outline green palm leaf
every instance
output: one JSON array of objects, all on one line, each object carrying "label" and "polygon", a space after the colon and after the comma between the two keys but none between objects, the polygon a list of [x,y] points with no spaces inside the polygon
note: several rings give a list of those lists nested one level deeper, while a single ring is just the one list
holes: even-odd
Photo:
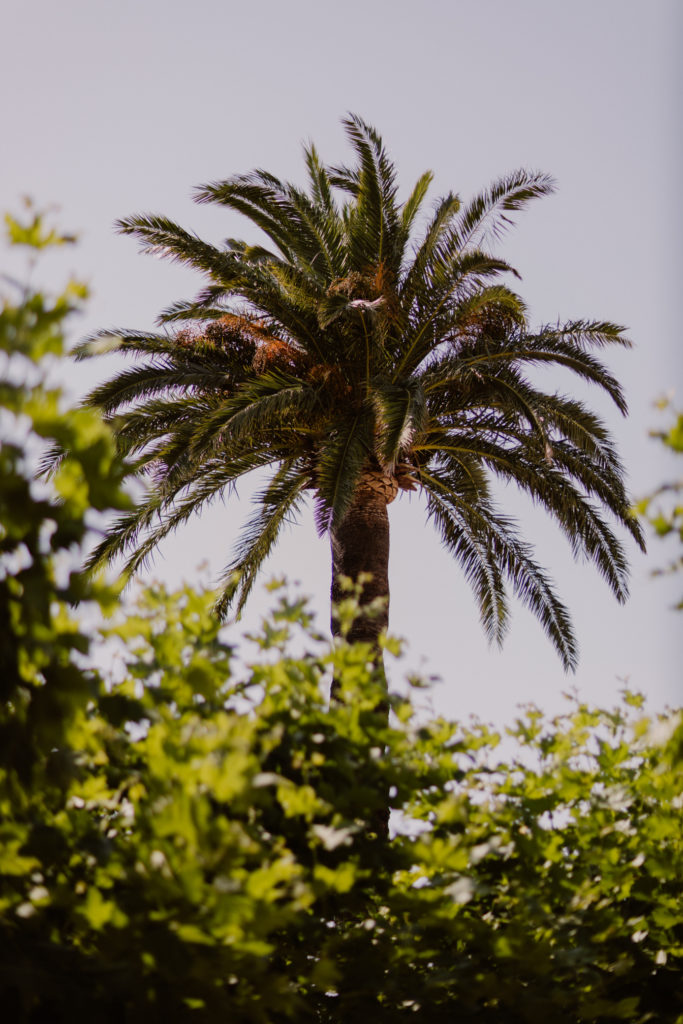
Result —
[{"label": "green palm leaf", "polygon": [[375,385],[372,390],[372,399],[377,410],[378,426],[378,442],[377,453],[382,464],[393,467],[410,448],[414,439],[422,428],[426,417],[425,396],[418,382],[414,380],[409,380],[404,384],[387,384]]},{"label": "green palm leaf", "polygon": [[219,615],[224,616],[234,603],[236,616],[240,614],[255,583],[261,567],[275,545],[283,525],[294,521],[304,499],[303,493],[308,481],[309,474],[295,463],[285,463],[276,471],[267,487],[254,496],[254,513],[236,544],[234,557],[223,572],[220,591],[216,606]]},{"label": "green palm leaf", "polygon": [[345,422],[341,422],[333,435],[327,439],[318,456],[316,464],[316,502],[315,515],[319,534],[326,532],[342,519],[352,502],[355,490],[372,448],[373,438],[371,412],[366,409],[360,411]]}]

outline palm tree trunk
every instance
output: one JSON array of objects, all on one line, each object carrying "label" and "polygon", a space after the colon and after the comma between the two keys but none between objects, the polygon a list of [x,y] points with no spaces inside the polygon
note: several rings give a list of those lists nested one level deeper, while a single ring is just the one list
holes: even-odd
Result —
[{"label": "palm tree trunk", "polygon": [[[356,582],[361,574],[369,574],[360,594],[360,612],[345,637],[351,642],[367,642],[374,649],[374,662],[383,682],[385,695],[377,706],[377,712],[388,724],[389,710],[387,687],[382,652],[378,642],[380,633],[388,626],[389,596],[388,563],[389,559],[389,523],[387,505],[395,497],[397,488],[394,480],[381,472],[367,471],[361,478],[353,502],[340,524],[331,531],[332,566],[331,600],[332,604],[331,629],[334,636],[341,635],[341,625],[335,614],[335,605],[348,595],[341,584],[344,576]],[[388,839],[389,808],[387,791],[384,805],[370,817],[373,828],[381,839]],[[338,683],[333,679],[331,700],[339,699]],[[377,607],[365,613],[363,609],[379,598]]]},{"label": "palm tree trunk", "polygon": [[[340,625],[333,608],[346,594],[342,585],[342,578],[346,577],[356,582],[361,574],[368,574],[368,580],[364,583],[360,599],[361,613],[352,625],[347,637],[348,641],[365,641],[375,646],[381,662],[381,653],[378,646],[378,637],[388,624],[389,587],[388,574],[389,550],[389,523],[387,505],[396,495],[397,487],[393,478],[380,472],[368,470],[363,475],[357,487],[353,502],[340,524],[331,530],[332,570],[331,599],[332,603],[331,629],[334,636],[340,636]],[[365,615],[363,609],[378,598],[385,605]]]}]

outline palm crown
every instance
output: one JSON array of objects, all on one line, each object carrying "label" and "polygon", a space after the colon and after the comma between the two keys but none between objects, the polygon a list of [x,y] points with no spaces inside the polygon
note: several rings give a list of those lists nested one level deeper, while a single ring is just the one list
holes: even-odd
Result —
[{"label": "palm crown", "polygon": [[[540,364],[555,364],[600,387],[625,412],[621,388],[592,350],[627,342],[616,324],[581,320],[530,330],[523,300],[500,279],[516,272],[486,248],[529,200],[553,191],[546,175],[519,171],[498,181],[466,205],[453,193],[439,199],[416,241],[414,228],[432,176],[424,173],[405,202],[398,202],[395,169],[376,131],[353,115],[343,123],[357,160],[353,166],[325,167],[312,145],[304,150],[310,185],[304,191],[261,170],[198,188],[197,201],[224,205],[245,215],[268,237],[267,246],[230,239],[217,248],[161,216],[135,216],[119,222],[120,231],[138,237],[143,249],[188,264],[206,276],[208,284],[193,301],[178,302],[163,313],[164,332],[103,331],[79,346],[80,357],[116,350],[144,357],[92,391],[88,399],[114,421],[121,450],[152,483],[138,507],[117,520],[92,557],[95,563],[126,553],[131,572],[140,566],[167,534],[253,469],[270,472],[225,573],[217,606],[223,614],[233,598],[240,609],[280,531],[312,493],[318,528],[332,536],[334,598],[342,574],[372,573],[366,599],[387,594],[388,504],[399,490],[418,490],[445,546],[471,582],[488,637],[501,641],[507,622],[506,582],[535,613],[568,668],[576,662],[576,646],[568,615],[530,549],[492,497],[491,480],[512,481],[548,511],[567,535],[573,550],[593,561],[620,601],[628,594],[625,552],[604,516],[606,511],[640,542],[639,528],[630,514],[620,461],[603,422],[580,401],[536,387],[528,373]],[[376,636],[387,617],[379,615],[359,635]]]}]

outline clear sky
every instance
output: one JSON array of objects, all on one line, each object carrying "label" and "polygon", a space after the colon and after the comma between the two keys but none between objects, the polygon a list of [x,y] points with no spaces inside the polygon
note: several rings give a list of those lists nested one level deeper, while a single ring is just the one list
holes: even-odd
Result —
[{"label": "clear sky", "polygon": [[[248,233],[249,225],[227,212],[191,204],[193,185],[262,166],[287,179],[302,180],[301,141],[312,138],[328,162],[346,157],[340,117],[351,109],[379,128],[398,166],[406,193],[423,169],[435,171],[434,196],[452,188],[466,197],[518,165],[551,172],[558,181],[558,193],[527,210],[499,250],[524,276],[520,287],[535,322],[598,316],[627,325],[636,348],[610,356],[610,366],[625,384],[632,412],[627,422],[599,403],[618,439],[636,496],[681,471],[646,435],[662,422],[651,403],[661,392],[674,391],[683,406],[679,300],[681,273],[681,4],[675,0],[575,0],[569,5],[537,0],[365,0],[238,3],[231,0],[5,0],[2,10],[0,194],[3,208],[17,209],[19,197],[29,192],[41,204],[58,203],[62,225],[80,231],[82,243],[67,259],[92,284],[93,298],[78,331],[115,326],[150,328],[163,305],[193,293],[200,282],[185,270],[137,255],[134,243],[112,233],[114,218],[139,211],[163,212],[212,239]],[[575,686],[586,698],[609,703],[625,680],[649,695],[652,708],[683,701],[680,668],[682,618],[669,611],[682,582],[650,581],[648,572],[667,555],[656,541],[645,558],[632,549],[632,599],[619,607],[591,567],[573,564],[560,534],[514,495],[506,496],[573,612],[582,659],[576,677],[567,677],[538,625],[520,609],[502,653],[487,648],[468,588],[424,522],[419,498],[392,504],[391,629],[410,640],[408,663],[443,677],[432,699],[437,710],[509,722],[516,703],[531,700],[552,711],[561,707],[560,692]],[[220,507],[167,544],[154,572],[172,581],[191,576],[204,556],[216,572],[228,560],[230,543],[246,510],[247,489],[240,504]],[[329,552],[309,521],[288,535],[267,569],[299,580],[328,621]],[[256,595],[246,625],[262,614],[266,598]]]}]

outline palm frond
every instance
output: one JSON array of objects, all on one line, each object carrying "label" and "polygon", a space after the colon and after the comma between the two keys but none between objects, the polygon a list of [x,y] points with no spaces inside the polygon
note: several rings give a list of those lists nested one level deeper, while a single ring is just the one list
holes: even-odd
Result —
[{"label": "palm frond", "polygon": [[402,384],[375,384],[372,389],[372,400],[377,411],[378,429],[377,454],[382,464],[392,468],[409,449],[415,437],[423,426],[426,415],[425,396],[418,382],[413,380],[409,380]]},{"label": "palm frond", "polygon": [[195,190],[195,199],[199,204],[214,203],[226,206],[244,215],[267,235],[275,244],[284,258],[289,259],[292,244],[291,227],[286,220],[286,205],[283,194],[284,190],[283,184],[275,179],[268,182],[264,181],[262,173],[254,172],[249,175],[240,175],[224,181],[206,183]]},{"label": "palm frond", "polygon": [[204,421],[216,407],[216,402],[209,398],[183,394],[163,394],[160,398],[146,398],[144,405],[137,405],[120,415],[113,415],[108,418],[113,428],[119,449],[129,458],[156,442],[185,430],[187,434],[183,441],[189,443],[198,424]]},{"label": "palm frond", "polygon": [[[531,556],[530,548],[519,539],[511,521],[499,515],[488,501],[482,502],[479,497],[473,502],[455,485],[453,475],[431,471],[421,475],[427,494],[428,513],[438,525],[445,545],[457,559],[475,593],[484,629],[490,641],[502,644],[508,623],[508,610],[505,596],[504,579],[509,579],[516,597],[534,614],[557,651],[565,669],[573,671],[576,667],[578,651],[568,612],[555,593],[550,580]],[[460,490],[456,501],[453,496]]]},{"label": "palm frond", "polygon": [[332,526],[340,522],[351,503],[364,466],[372,451],[373,443],[372,415],[369,409],[362,409],[344,422],[340,423],[332,436],[328,437],[318,455],[316,466],[316,498],[315,517],[319,533],[327,532]]},{"label": "palm frond", "polygon": [[[479,524],[468,514],[464,496],[470,487],[463,488],[463,480],[454,481],[453,475],[445,478],[437,470],[421,473],[421,481],[426,492],[428,518],[435,523],[445,547],[458,563],[474,592],[482,625],[488,640],[501,646],[507,629],[509,611],[505,594],[504,579],[490,543],[489,531],[479,529]],[[453,501],[454,484],[460,500]],[[481,502],[475,498],[477,506]]]},{"label": "palm frond", "polygon": [[596,507],[558,470],[547,464],[542,468],[537,464],[531,463],[521,451],[516,453],[514,459],[509,458],[506,467],[499,462],[493,467],[498,475],[512,481],[535,500],[539,502],[558,524],[567,538],[575,557],[584,556],[594,564],[600,574],[606,581],[621,604],[628,597],[628,564],[624,549]]},{"label": "palm frond", "polygon": [[346,133],[358,157],[358,189],[355,197],[356,201],[347,220],[348,237],[347,242],[352,268],[361,272],[367,266],[384,262],[398,270],[396,263],[396,234],[399,222],[396,200],[397,192],[396,171],[386,152],[382,141],[372,127],[355,115],[350,114],[342,120]]},{"label": "palm frond", "polygon": [[[481,335],[481,324],[488,313],[508,320],[508,327],[518,327],[525,323],[526,307],[522,299],[505,286],[488,284],[488,280],[510,270],[506,263],[490,258],[477,250],[466,254],[460,261],[439,279],[438,286],[430,286],[415,295],[415,308],[398,347],[395,374],[404,375],[418,371],[426,359],[430,364],[444,357],[441,347],[447,344],[471,350],[473,329]],[[484,351],[489,352],[488,346],[484,344]]]},{"label": "palm frond", "polygon": [[140,402],[151,398],[176,392],[180,395],[197,393],[214,392],[222,384],[227,390],[228,382],[227,371],[223,369],[223,382],[219,371],[197,367],[178,367],[168,360],[158,360],[153,362],[127,369],[92,389],[84,399],[84,404],[101,409],[105,414],[110,414],[132,402]]},{"label": "palm frond", "polygon": [[284,523],[293,521],[303,502],[303,493],[309,478],[308,472],[295,462],[288,462],[279,467],[266,487],[254,496],[254,512],[237,542],[234,557],[222,573],[220,593],[216,603],[216,610],[222,619],[235,601],[236,617],[240,614],[253,587],[261,567],[275,546]]},{"label": "palm frond", "polygon": [[421,176],[416,183],[409,197],[403,205],[401,212],[401,225],[406,241],[408,239],[416,217],[420,210],[429,188],[433,180],[434,176],[432,171],[426,171]]},{"label": "palm frond", "polygon": [[272,371],[245,381],[232,396],[216,407],[210,410],[198,425],[192,440],[192,449],[195,454],[203,453],[217,446],[224,447],[249,437],[263,437],[284,423],[309,422],[319,401],[316,389],[307,386],[296,378]]},{"label": "palm frond", "polygon": [[499,179],[472,199],[462,210],[453,227],[450,245],[461,252],[471,246],[480,247],[486,245],[488,240],[498,240],[514,222],[510,215],[517,212],[533,199],[551,194],[555,189],[555,181],[547,174],[521,169]]},{"label": "palm frond", "polygon": [[177,468],[177,472],[163,481],[156,480],[144,499],[132,510],[117,518],[108,529],[108,534],[89,556],[85,567],[90,570],[124,557],[123,573],[128,577],[148,565],[161,542],[191,518],[199,514],[204,507],[234,488],[237,479],[273,463],[273,451],[266,445],[246,445],[233,453],[230,459],[205,460],[200,474],[194,461],[189,459]]},{"label": "palm frond", "polygon": [[562,324],[542,326],[538,332],[538,337],[543,338],[548,336],[555,337],[582,349],[598,347],[604,347],[615,344],[631,348],[632,342],[623,334],[627,328],[609,321],[574,320]]},{"label": "palm frond", "polygon": [[309,175],[312,197],[316,206],[320,207],[327,213],[333,215],[339,215],[332,191],[332,184],[328,170],[321,161],[316,147],[310,142],[304,148],[304,156]]},{"label": "palm frond", "polygon": [[156,319],[159,324],[171,323],[192,320],[217,320],[230,310],[227,305],[217,305],[229,294],[227,289],[221,285],[211,285],[204,289],[192,300],[178,300],[166,307]]},{"label": "palm frond", "polygon": [[71,355],[79,361],[116,352],[124,352],[134,354],[167,354],[173,352],[173,344],[168,335],[150,332],[143,332],[127,329],[115,329],[97,330],[87,336],[72,349]]},{"label": "palm frond", "polygon": [[428,267],[434,252],[447,231],[453,219],[459,210],[461,205],[460,197],[455,194],[449,193],[438,201],[430,223],[426,229],[421,243],[416,250],[410,267],[405,275],[400,290],[401,300],[405,307],[410,308],[413,303],[416,292],[428,275]]},{"label": "palm frond", "polygon": [[215,276],[224,283],[239,279],[239,261],[231,252],[224,252],[204,241],[196,234],[187,231],[169,219],[156,214],[140,214],[118,220],[115,225],[119,233],[133,235],[138,239],[141,251],[151,255],[161,256],[202,271],[210,276]]}]

